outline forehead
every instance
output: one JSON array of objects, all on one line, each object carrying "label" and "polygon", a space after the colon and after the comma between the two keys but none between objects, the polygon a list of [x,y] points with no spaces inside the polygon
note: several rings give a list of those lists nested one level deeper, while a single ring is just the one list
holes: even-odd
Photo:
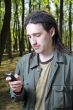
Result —
[{"label": "forehead", "polygon": [[38,23],[38,24],[29,23],[26,27],[26,30],[28,34],[32,33],[31,34],[35,32],[36,33],[40,32],[45,31],[42,25],[43,24]]}]

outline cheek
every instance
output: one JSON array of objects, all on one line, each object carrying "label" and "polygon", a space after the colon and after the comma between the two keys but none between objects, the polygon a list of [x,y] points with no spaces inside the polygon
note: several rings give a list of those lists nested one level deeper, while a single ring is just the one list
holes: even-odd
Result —
[{"label": "cheek", "polygon": [[38,42],[42,47],[46,45],[47,42],[46,39],[41,39],[40,41],[40,38]]}]

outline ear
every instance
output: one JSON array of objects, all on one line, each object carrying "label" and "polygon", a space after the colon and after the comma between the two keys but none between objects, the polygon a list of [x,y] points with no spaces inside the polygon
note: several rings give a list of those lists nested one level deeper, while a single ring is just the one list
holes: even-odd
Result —
[{"label": "ear", "polygon": [[52,38],[55,34],[55,28],[53,26],[50,30],[50,35]]}]

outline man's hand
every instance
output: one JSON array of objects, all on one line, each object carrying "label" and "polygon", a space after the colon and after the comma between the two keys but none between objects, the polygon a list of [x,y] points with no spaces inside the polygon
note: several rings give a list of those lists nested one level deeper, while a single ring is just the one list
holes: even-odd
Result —
[{"label": "man's hand", "polygon": [[6,81],[8,81],[11,89],[15,92],[21,92],[21,90],[23,86],[23,84],[20,76],[16,74],[14,75],[16,79],[16,81],[11,81],[11,77],[6,77]]}]

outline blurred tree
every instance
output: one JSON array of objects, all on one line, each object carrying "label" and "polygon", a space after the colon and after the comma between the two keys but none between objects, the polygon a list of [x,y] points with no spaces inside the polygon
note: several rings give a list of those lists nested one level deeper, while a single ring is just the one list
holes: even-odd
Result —
[{"label": "blurred tree", "polygon": [[3,25],[0,36],[0,63],[1,65],[2,57],[4,50],[7,38],[7,36],[11,35],[9,34],[10,32],[10,27],[11,13],[11,0],[4,0],[5,6],[5,12]]},{"label": "blurred tree", "polygon": [[22,0],[22,31],[21,38],[19,35],[19,44],[20,56],[24,55],[23,54],[24,51],[25,53],[25,47],[24,34],[24,21],[25,9],[25,0]]},{"label": "blurred tree", "polygon": [[69,41],[70,53],[72,50],[72,45],[71,47],[72,41],[72,15],[71,17],[72,13],[71,14],[72,6],[72,1],[70,0],[69,3],[69,33],[70,43]]},{"label": "blurred tree", "polygon": [[63,0],[60,0],[60,17],[59,20],[60,18],[59,26],[60,34],[60,38],[62,41],[62,37],[63,27],[62,29],[63,23]]}]

